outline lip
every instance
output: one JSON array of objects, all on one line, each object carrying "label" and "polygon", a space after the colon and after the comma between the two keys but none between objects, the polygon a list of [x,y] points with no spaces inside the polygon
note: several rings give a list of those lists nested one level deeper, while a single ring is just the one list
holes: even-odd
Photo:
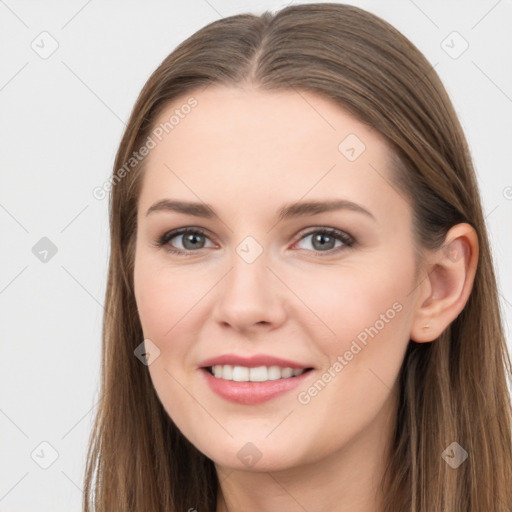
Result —
[{"label": "lip", "polygon": [[225,354],[205,360],[198,365],[199,368],[204,368],[219,365],[243,366],[251,368],[262,366],[270,366],[289,367],[293,369],[301,369],[312,368],[312,365],[304,364],[294,361],[263,354],[244,357],[233,354]]},{"label": "lip", "polygon": [[[231,354],[226,354],[204,360],[199,364],[198,368],[212,391],[222,398],[235,403],[247,405],[256,405],[267,401],[292,390],[297,387],[307,379],[314,369],[311,365],[305,364],[295,361],[262,354],[247,357]],[[283,368],[302,369],[310,369],[299,376],[262,382],[238,382],[215,377],[207,369],[216,365],[242,366],[250,368],[262,366],[278,366]]]},{"label": "lip", "polygon": [[215,377],[206,368],[201,368],[200,371],[212,391],[222,398],[235,403],[247,405],[256,405],[270,400],[294,389],[304,382],[313,372],[313,369],[305,372],[298,376],[262,382],[238,382]]}]

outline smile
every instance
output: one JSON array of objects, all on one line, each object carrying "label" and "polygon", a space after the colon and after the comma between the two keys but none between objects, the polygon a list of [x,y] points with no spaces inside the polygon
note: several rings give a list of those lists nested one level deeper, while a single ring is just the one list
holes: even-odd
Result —
[{"label": "smile", "polygon": [[247,405],[254,405],[269,401],[281,395],[285,394],[302,385],[315,373],[315,369],[310,363],[287,359],[268,354],[241,355],[237,354],[223,354],[203,360],[197,367],[208,388],[216,395],[226,401]]}]

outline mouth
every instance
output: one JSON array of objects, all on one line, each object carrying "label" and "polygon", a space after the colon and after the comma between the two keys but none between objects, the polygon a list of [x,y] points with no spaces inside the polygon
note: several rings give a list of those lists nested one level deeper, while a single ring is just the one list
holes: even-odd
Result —
[{"label": "mouth", "polygon": [[281,395],[290,394],[292,390],[306,383],[315,372],[315,368],[302,362],[282,358],[267,354],[257,354],[241,356],[240,354],[224,354],[202,361],[197,367],[210,390],[220,398],[229,402],[246,405],[257,405],[271,400]]},{"label": "mouth", "polygon": [[225,364],[223,365],[218,364],[201,368],[217,379],[222,379],[227,381],[242,382],[262,382],[275,381],[285,379],[292,379],[300,376],[312,370],[314,368],[299,368],[283,367],[275,365],[269,366],[263,366],[251,367]]},{"label": "mouth", "polygon": [[292,390],[306,383],[314,373],[315,368],[303,366],[296,362],[264,356],[258,356],[243,359],[231,356],[227,357],[222,357],[206,361],[198,368],[210,390],[221,399],[231,403],[254,406],[274,399],[279,396],[290,395]]}]

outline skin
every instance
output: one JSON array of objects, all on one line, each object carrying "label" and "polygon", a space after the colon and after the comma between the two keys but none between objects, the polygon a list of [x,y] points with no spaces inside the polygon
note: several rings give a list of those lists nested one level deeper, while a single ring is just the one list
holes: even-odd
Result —
[{"label": "skin", "polygon": [[[409,340],[426,343],[435,339],[464,307],[471,289],[478,256],[477,236],[468,224],[460,224],[449,230],[443,250],[426,252],[419,267],[414,248],[411,207],[406,198],[390,184],[392,177],[387,165],[389,150],[381,136],[327,99],[309,92],[263,92],[250,88],[211,87],[193,94],[199,105],[149,153],[139,200],[134,279],[136,299],[144,336],[158,346],[161,354],[149,365],[150,376],[163,406],[184,435],[215,463],[221,481],[217,511],[321,511],[370,512],[380,510],[381,500],[378,484],[382,476],[397,405],[397,378]],[[207,358],[227,353],[245,355],[264,354],[293,359],[314,368],[302,387],[258,405],[238,405],[219,397],[206,385],[197,365]],[[277,221],[278,210],[291,201],[343,199],[359,204],[374,216],[347,209]],[[389,319],[347,364],[306,404],[298,399],[343,356],[360,333],[383,317]],[[164,233],[187,226],[204,228],[203,248],[188,250],[189,256],[172,254],[155,244]],[[217,216],[209,219],[168,211],[145,212],[163,198],[211,204]],[[356,239],[351,247],[337,240],[323,249],[314,243],[315,228],[336,228]],[[337,147],[351,133],[365,144],[365,151],[352,162]],[[235,250],[250,235],[263,249],[257,260],[249,264]],[[262,457],[250,468],[236,455],[250,441]],[[158,121],[163,123],[185,99],[171,103]],[[187,250],[183,235],[171,239],[175,248]],[[386,314],[395,304],[395,315]]]}]

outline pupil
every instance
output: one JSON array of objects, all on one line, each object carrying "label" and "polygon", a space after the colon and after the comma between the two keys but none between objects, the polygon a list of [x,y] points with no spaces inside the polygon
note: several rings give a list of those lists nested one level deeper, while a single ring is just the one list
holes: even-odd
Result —
[{"label": "pupil", "polygon": [[[190,249],[199,248],[197,247],[202,248],[202,244],[193,243],[198,241],[196,240],[203,235],[193,234],[188,234],[187,236],[186,234],[184,241],[185,239],[184,247]],[[187,245],[189,243],[191,244],[188,248]]]},{"label": "pupil", "polygon": [[[331,245],[334,240],[331,236],[324,234],[318,234],[318,235],[314,237],[313,245],[317,245],[314,243],[318,242],[320,248],[325,248],[331,241]],[[327,242],[325,242],[325,239],[327,239]],[[317,248],[319,247],[314,247]],[[333,247],[328,247],[331,248]]]}]

